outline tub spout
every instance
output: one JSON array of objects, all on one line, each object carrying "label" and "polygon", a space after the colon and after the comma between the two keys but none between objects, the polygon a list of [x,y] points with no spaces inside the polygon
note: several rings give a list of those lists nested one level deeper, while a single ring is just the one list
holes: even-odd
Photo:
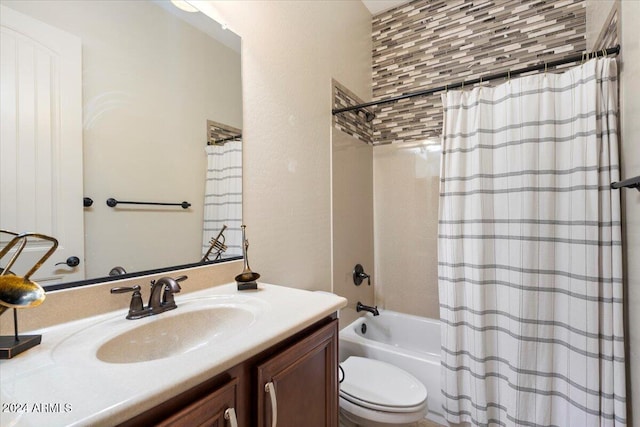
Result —
[{"label": "tub spout", "polygon": [[378,312],[377,306],[368,306],[363,304],[359,301],[358,300],[356,307],[356,312],[365,311],[372,313],[374,317],[379,315],[379,310]]}]

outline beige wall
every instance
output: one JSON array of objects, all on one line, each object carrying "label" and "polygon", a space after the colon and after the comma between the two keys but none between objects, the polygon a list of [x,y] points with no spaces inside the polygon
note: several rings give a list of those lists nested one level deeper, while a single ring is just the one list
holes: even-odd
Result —
[{"label": "beige wall", "polygon": [[437,238],[440,153],[437,149],[439,141],[435,141],[435,145],[427,146],[414,143],[381,145],[374,148],[375,271],[376,275],[376,302],[386,309],[433,318],[439,318],[439,308],[437,274]]},{"label": "beige wall", "polygon": [[[640,1],[623,0],[621,4],[622,51],[621,58],[621,113],[620,117],[621,127],[621,177],[628,178],[640,175],[640,97],[640,38],[638,34],[638,23],[640,23]],[[629,356],[631,400],[628,401],[629,408],[633,408],[633,425],[640,425],[640,265],[638,261],[640,257],[640,192],[630,189],[622,190],[625,222],[625,247],[627,255],[626,273],[628,320],[628,328],[627,333],[630,351]]]},{"label": "beige wall", "polygon": [[[332,164],[333,256],[333,286],[334,292],[349,299],[348,306],[341,311],[341,321],[345,326],[357,317],[355,307],[358,301],[366,305],[374,305],[374,287],[378,287],[374,267],[374,224],[373,201],[373,147],[334,128],[332,134],[333,160]],[[366,280],[356,287],[353,280],[353,271],[356,264],[361,264],[367,274],[371,274],[371,287]]]},{"label": "beige wall", "polygon": [[598,40],[601,32],[604,28],[605,23],[612,9],[620,0],[586,0],[586,18],[587,22],[586,29],[586,47],[587,51],[591,51]]},{"label": "beige wall", "polygon": [[[239,54],[214,40],[150,2],[87,1],[83,2],[55,1],[6,1],[2,4],[78,36],[82,40],[83,68],[83,134],[84,194],[94,200],[94,206],[84,210],[85,232],[85,267],[88,278],[106,276],[112,267],[120,264],[129,272],[197,262],[201,256],[203,201],[206,167],[206,120],[210,119],[236,127],[242,128],[242,106],[241,67]],[[108,197],[124,200],[191,202],[191,208],[115,210],[105,204]]]},{"label": "beige wall", "polygon": [[330,290],[332,277],[331,260],[331,120],[332,77],[364,99],[370,99],[371,83],[371,15],[360,1],[219,1],[198,5],[242,37],[244,125],[244,217],[251,246],[251,268],[262,274],[263,281],[306,289]]}]

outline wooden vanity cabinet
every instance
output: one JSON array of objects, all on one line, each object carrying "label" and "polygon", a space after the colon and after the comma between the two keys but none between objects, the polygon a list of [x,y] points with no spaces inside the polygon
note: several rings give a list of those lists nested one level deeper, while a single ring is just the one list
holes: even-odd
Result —
[{"label": "wooden vanity cabinet", "polygon": [[[338,427],[337,341],[337,326],[334,322],[323,327],[297,343],[282,351],[257,366],[258,397],[257,401],[258,427],[271,427],[274,416],[277,416],[277,427]],[[272,407],[277,407],[277,415],[273,413]],[[266,384],[271,384],[271,390],[266,390]]]},{"label": "wooden vanity cabinet", "polygon": [[224,419],[225,411],[230,408],[234,409],[238,426],[250,426],[248,406],[250,402],[248,387],[249,386],[243,378],[247,377],[244,365],[239,365],[206,381],[199,385],[172,398],[167,401],[120,424],[119,427],[147,427],[151,426],[172,427],[196,427],[200,426],[215,427],[231,427],[230,421]]},{"label": "wooden vanity cabinet", "polygon": [[223,427],[228,424],[224,414],[228,410],[233,410],[233,417],[236,417],[237,405],[237,386],[238,380],[234,378],[226,384],[222,386],[215,391],[174,414],[164,421],[160,422],[157,426],[164,427],[182,427],[186,426],[193,427]]},{"label": "wooden vanity cabinet", "polygon": [[[120,426],[198,426],[231,427],[230,421],[223,418],[227,408],[234,408],[238,427],[272,427],[273,416],[271,399],[275,398],[277,409],[277,427],[338,427],[338,385],[337,380],[338,348],[338,322],[334,315],[318,322],[305,330],[187,391],[125,422]],[[272,383],[275,394],[265,392],[266,383]]]}]

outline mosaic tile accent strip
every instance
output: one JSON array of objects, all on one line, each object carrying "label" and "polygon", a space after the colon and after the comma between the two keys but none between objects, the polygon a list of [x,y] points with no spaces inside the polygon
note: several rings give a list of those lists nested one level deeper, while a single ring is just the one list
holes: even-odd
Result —
[{"label": "mosaic tile accent strip", "polygon": [[[373,127],[372,122],[367,122],[364,111],[354,111],[333,115],[333,126],[337,129],[367,144],[372,144]],[[342,108],[363,103],[363,101],[341,84],[334,79],[333,82],[333,108]],[[372,111],[370,108],[366,111]]]},{"label": "mosaic tile accent strip", "polygon": [[[377,100],[466,80],[562,58],[586,48],[586,8],[583,0],[415,0],[409,3],[374,16],[372,24],[373,50],[373,99]],[[401,101],[373,108],[377,117],[374,121],[373,143],[378,144],[439,138],[442,127],[442,110],[439,94]]]},{"label": "mosaic tile accent strip", "polygon": [[216,143],[216,141],[232,137],[241,136],[242,130],[231,126],[216,122],[211,120],[207,120],[207,145],[224,145],[224,142],[220,143]]}]

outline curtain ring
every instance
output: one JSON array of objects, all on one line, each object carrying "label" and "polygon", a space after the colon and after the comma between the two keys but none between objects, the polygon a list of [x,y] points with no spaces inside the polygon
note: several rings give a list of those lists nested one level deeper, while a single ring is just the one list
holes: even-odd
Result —
[{"label": "curtain ring", "polygon": [[508,81],[509,83],[511,78],[510,74],[510,70],[508,70],[507,82]]},{"label": "curtain ring", "polygon": [[545,63],[544,72],[544,73],[546,77],[548,67],[548,63],[546,61]]}]

